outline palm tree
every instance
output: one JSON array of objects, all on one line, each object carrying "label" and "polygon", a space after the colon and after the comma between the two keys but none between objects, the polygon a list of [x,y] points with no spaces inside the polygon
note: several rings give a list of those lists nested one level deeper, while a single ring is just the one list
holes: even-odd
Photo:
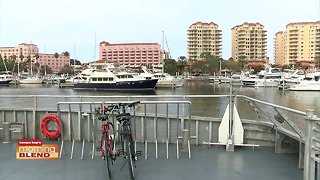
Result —
[{"label": "palm tree", "polygon": [[20,76],[20,62],[22,62],[24,58],[23,54],[22,53],[21,51],[19,58],[20,58],[20,61],[18,61],[18,76]]},{"label": "palm tree", "polygon": [[57,53],[55,53],[54,56],[56,59],[57,60],[59,56],[59,54]]},{"label": "palm tree", "polygon": [[35,54],[34,57],[36,60],[35,64],[35,68],[36,68],[38,74],[40,71],[39,67],[40,69],[40,63],[39,65],[38,59],[40,58],[39,54]]},{"label": "palm tree", "polygon": [[63,53],[64,56],[69,57],[70,55],[71,54],[67,51]]},{"label": "palm tree", "polygon": [[180,69],[181,72],[179,72],[183,75],[185,68],[185,64],[184,60],[185,62],[187,58],[184,56],[179,56],[178,59],[178,63],[180,61],[181,62]]}]

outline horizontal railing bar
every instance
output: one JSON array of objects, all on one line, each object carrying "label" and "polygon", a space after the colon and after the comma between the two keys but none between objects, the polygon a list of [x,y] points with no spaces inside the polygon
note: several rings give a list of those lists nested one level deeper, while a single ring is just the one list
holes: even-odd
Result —
[{"label": "horizontal railing bar", "polygon": [[236,97],[240,97],[248,99],[262,104],[267,105],[278,108],[284,110],[295,113],[301,115],[305,116],[306,114],[306,112],[301,111],[286,107],[278,105],[271,103],[256,99],[243,95],[236,95]]},{"label": "horizontal railing bar", "polygon": [[[94,101],[96,102],[59,102],[56,104],[60,105],[61,103],[61,105],[65,104],[67,105],[72,104],[70,105],[74,104],[78,104],[76,105],[81,104],[114,104],[126,102],[135,102],[133,101],[112,101],[98,102]],[[191,104],[191,102],[189,101],[140,101],[141,104],[178,104],[176,103],[181,104]]]},{"label": "horizontal railing bar", "polygon": [[0,98],[28,98],[32,97],[47,98],[88,98],[128,98],[126,97],[135,98],[158,98],[156,97],[163,98],[194,98],[213,97],[217,98],[224,97],[230,97],[230,95],[147,95],[129,96],[76,96],[58,95],[0,95]]}]

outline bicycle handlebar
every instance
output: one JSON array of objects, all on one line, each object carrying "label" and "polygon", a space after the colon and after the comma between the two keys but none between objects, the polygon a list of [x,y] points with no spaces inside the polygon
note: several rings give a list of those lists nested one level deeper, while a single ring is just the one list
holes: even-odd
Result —
[{"label": "bicycle handlebar", "polygon": [[132,107],[140,103],[140,101],[133,101],[135,102],[127,103],[119,103],[118,102],[119,106],[126,107],[124,106],[131,107]]},{"label": "bicycle handlebar", "polygon": [[[108,120],[109,115],[115,110],[120,110],[120,107],[122,107],[122,109],[126,109],[128,107],[133,107],[140,103],[140,101],[133,101],[135,102],[121,103],[123,102],[118,103],[115,105],[110,105],[106,107],[104,107],[104,111],[103,109],[104,115],[98,118],[100,121],[104,121]],[[108,114],[104,114],[109,111],[110,113]],[[119,111],[118,113],[120,113]]]}]

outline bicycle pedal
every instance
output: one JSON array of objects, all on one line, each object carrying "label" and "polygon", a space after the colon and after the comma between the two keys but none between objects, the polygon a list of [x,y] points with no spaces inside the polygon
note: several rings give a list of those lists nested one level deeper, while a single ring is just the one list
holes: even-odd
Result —
[{"label": "bicycle pedal", "polygon": [[142,151],[136,151],[136,156],[142,156]]}]

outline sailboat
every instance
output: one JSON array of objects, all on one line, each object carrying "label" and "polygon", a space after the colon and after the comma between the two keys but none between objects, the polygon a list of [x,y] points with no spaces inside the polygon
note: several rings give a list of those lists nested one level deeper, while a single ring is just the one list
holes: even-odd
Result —
[{"label": "sailboat", "polygon": [[163,40],[162,41],[162,46],[161,59],[163,64],[161,72],[157,72],[153,74],[154,77],[158,79],[158,81],[156,85],[157,88],[172,88],[181,87],[184,85],[185,81],[184,79],[180,78],[178,78],[174,77],[167,73],[164,73],[164,41],[166,42],[168,49],[170,55],[170,51],[168,45],[167,40],[164,34],[164,31],[162,31]]},{"label": "sailboat", "polygon": [[[30,61],[30,74],[29,72],[28,76],[20,76],[19,81],[20,84],[42,84],[43,80],[44,79],[37,77],[39,76],[33,76],[32,66],[32,62],[30,54],[29,53]],[[31,42],[30,45],[31,47]]]},{"label": "sailboat", "polygon": [[13,76],[11,75],[7,69],[7,67],[5,61],[1,58],[4,65],[6,71],[2,72],[0,72],[0,85],[7,85],[13,80]]}]

